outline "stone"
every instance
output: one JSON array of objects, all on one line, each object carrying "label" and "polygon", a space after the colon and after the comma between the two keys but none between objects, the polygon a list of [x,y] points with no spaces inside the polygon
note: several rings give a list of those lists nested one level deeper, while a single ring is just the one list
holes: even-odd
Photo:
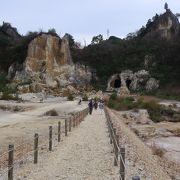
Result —
[{"label": "stone", "polygon": [[137,91],[143,90],[150,91],[157,89],[159,86],[159,81],[154,78],[151,77],[148,71],[144,70],[141,70],[137,72],[133,73],[133,72],[129,70],[125,70],[125,71],[120,72],[122,73],[112,75],[108,81],[107,89],[105,90],[110,91],[114,91],[114,90],[118,92],[118,94],[123,95],[129,95],[131,90],[136,91]]},{"label": "stone", "polygon": [[152,119],[151,121],[147,110],[143,109],[140,109],[137,117],[136,118],[136,122],[139,124],[153,124]]},{"label": "stone", "polygon": [[17,85],[17,90],[23,93],[30,93],[30,89],[29,85],[22,85],[24,86],[19,85],[18,87]]},{"label": "stone", "polygon": [[147,81],[145,89],[148,91],[151,91],[155,89],[159,88],[159,81],[154,78],[151,78]]}]

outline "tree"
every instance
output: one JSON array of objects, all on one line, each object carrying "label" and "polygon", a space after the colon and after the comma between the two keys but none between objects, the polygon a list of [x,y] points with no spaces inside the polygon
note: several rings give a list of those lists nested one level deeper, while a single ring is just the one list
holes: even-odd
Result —
[{"label": "tree", "polygon": [[152,23],[151,19],[149,19],[146,25],[146,28],[149,28],[150,27]]},{"label": "tree", "polygon": [[159,16],[156,12],[156,15],[152,18],[153,22],[157,20],[159,17]]},{"label": "tree", "polygon": [[52,35],[57,35],[56,30],[53,28],[52,28],[48,30],[48,33]]},{"label": "tree", "polygon": [[75,44],[75,43],[74,39],[72,35],[68,33],[66,33],[65,36],[67,36],[69,40],[69,45],[70,49],[74,48]]},{"label": "tree", "polygon": [[167,11],[168,10],[168,6],[167,1],[164,6],[164,9]]},{"label": "tree", "polygon": [[91,43],[92,44],[98,44],[103,41],[103,35],[99,34],[99,35],[93,37]]}]

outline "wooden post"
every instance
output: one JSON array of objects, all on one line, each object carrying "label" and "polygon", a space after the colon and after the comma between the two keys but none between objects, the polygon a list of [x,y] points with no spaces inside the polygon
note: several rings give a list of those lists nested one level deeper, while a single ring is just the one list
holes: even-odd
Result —
[{"label": "wooden post", "polygon": [[72,120],[70,116],[69,121],[69,132],[71,132],[72,121],[70,120]]},{"label": "wooden post", "polygon": [[14,146],[15,145],[11,144],[9,146],[8,153],[9,151],[8,158],[8,180],[13,180],[13,166],[14,152]]},{"label": "wooden post", "polygon": [[120,157],[121,155],[120,160],[120,175],[122,180],[125,180],[125,166],[124,168],[125,162],[125,148],[120,148]]},{"label": "wooden post", "polygon": [[34,164],[37,164],[38,160],[38,135],[39,134],[35,133],[34,138]]},{"label": "wooden post", "polygon": [[61,140],[61,122],[58,122],[58,142],[62,141]]},{"label": "wooden post", "polygon": [[116,159],[116,153],[117,149],[116,144],[116,130],[117,129],[113,128],[113,134],[114,132],[113,141],[113,145],[114,149],[113,150],[115,151],[113,151],[115,155],[114,160],[114,165],[117,166],[117,163],[115,157]]},{"label": "wooden post", "polygon": [[77,118],[78,116],[77,120],[77,124],[79,127],[80,116],[80,112],[78,112]]},{"label": "wooden post", "polygon": [[119,140],[119,136],[117,134],[116,137],[115,136],[117,144],[115,146],[115,157],[114,166],[118,166],[118,154]]},{"label": "wooden post", "polygon": [[49,126],[49,151],[52,151],[52,126]]},{"label": "wooden post", "polygon": [[75,117],[75,126],[77,126],[77,118],[78,116],[76,112]]},{"label": "wooden post", "polygon": [[75,115],[73,115],[73,128],[75,128]]},{"label": "wooden post", "polygon": [[65,136],[67,136],[67,119],[65,119]]},{"label": "wooden post", "polygon": [[113,141],[112,140],[112,135],[113,131],[112,133],[113,130],[112,129],[113,127],[111,122],[109,121],[111,129],[110,127],[110,143],[111,145]]}]

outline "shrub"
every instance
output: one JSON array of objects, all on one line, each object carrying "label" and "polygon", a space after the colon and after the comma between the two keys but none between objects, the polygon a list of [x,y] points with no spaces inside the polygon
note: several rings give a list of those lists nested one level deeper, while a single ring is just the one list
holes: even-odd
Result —
[{"label": "shrub", "polygon": [[132,110],[132,109],[136,111],[137,113],[137,110],[142,108],[147,110],[149,114],[151,119],[155,122],[160,122],[162,119],[162,107],[157,102],[153,101],[148,102],[144,102],[142,98],[140,98],[135,102],[133,97],[119,98],[114,99],[114,94],[112,99],[111,97],[108,102],[108,107],[117,110]]},{"label": "shrub", "polygon": [[11,94],[8,93],[10,92],[3,92],[2,96],[1,96],[0,100],[9,100],[22,101],[22,99],[17,96],[19,95],[14,96]]},{"label": "shrub", "polygon": [[86,94],[82,97],[82,101],[88,101],[88,96]]},{"label": "shrub", "polygon": [[165,152],[163,151],[165,150],[160,149],[162,148],[157,147],[153,144],[151,147],[153,154],[159,156],[159,157],[163,157]]},{"label": "shrub", "polygon": [[58,116],[58,114],[56,110],[54,109],[50,110],[45,113],[45,115],[50,116]]},{"label": "shrub", "polygon": [[110,99],[115,100],[117,99],[117,93],[115,92],[111,94]]},{"label": "shrub", "polygon": [[155,122],[160,122],[161,120],[161,106],[159,104],[152,100],[152,101],[144,103],[144,106],[142,106],[146,109],[147,109],[151,119]]},{"label": "shrub", "polygon": [[109,98],[108,104],[107,104],[109,108],[115,109],[115,106],[116,102],[114,100],[110,99]]},{"label": "shrub", "polygon": [[74,100],[74,96],[71,94],[69,94],[67,98],[69,101],[73,101]]}]

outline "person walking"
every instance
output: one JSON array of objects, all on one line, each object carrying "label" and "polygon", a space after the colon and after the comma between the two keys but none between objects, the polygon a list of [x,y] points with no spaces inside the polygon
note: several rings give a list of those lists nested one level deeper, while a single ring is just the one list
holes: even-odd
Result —
[{"label": "person walking", "polygon": [[94,101],[94,109],[97,110],[98,104],[96,98]]},{"label": "person walking", "polygon": [[81,105],[82,100],[80,99],[78,103],[78,105]]},{"label": "person walking", "polygon": [[104,104],[101,100],[99,104],[100,114],[104,113],[103,112],[104,106]]},{"label": "person walking", "polygon": [[88,105],[89,107],[89,114],[92,114],[93,107],[93,103],[92,99],[91,99]]}]

